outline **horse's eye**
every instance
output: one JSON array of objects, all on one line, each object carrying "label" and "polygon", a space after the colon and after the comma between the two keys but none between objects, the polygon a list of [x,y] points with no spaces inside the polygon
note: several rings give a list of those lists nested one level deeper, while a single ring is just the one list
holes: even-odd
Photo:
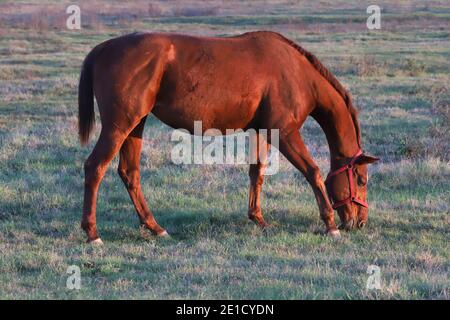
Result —
[{"label": "horse's eye", "polygon": [[359,186],[365,186],[367,183],[367,177],[359,175],[358,174],[357,182]]}]

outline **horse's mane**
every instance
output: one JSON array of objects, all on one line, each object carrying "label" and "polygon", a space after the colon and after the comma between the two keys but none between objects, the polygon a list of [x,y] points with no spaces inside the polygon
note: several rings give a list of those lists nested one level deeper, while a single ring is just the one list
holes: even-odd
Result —
[{"label": "horse's mane", "polygon": [[353,105],[352,98],[350,94],[342,85],[330,71],[321,63],[317,57],[297,44],[293,41],[289,39],[278,33],[273,33],[280,39],[284,42],[288,44],[302,54],[313,66],[333,87],[341,96],[344,100],[349,111],[355,128],[357,138],[357,142],[360,148],[361,147],[361,143],[360,128],[357,116],[358,114],[357,110]]}]

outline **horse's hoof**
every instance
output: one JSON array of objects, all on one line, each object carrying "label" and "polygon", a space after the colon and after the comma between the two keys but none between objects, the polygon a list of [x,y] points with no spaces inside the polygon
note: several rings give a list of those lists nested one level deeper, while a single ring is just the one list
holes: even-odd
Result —
[{"label": "horse's hoof", "polygon": [[334,239],[340,239],[341,237],[340,231],[338,230],[330,230],[328,233],[328,235]]},{"label": "horse's hoof", "polygon": [[89,244],[95,246],[102,246],[103,244],[103,240],[102,242],[101,238],[97,238],[97,239],[90,241],[88,241]]},{"label": "horse's hoof", "polygon": [[165,230],[157,234],[157,237],[162,238],[169,239],[171,238],[167,231]]},{"label": "horse's hoof", "polygon": [[248,217],[251,221],[255,223],[259,228],[263,230],[269,227],[269,224],[266,223],[262,217],[261,214],[249,214]]},{"label": "horse's hoof", "polygon": [[271,224],[265,223],[261,225],[259,225],[260,229],[264,232],[268,232],[273,230],[273,226]]},{"label": "horse's hoof", "polygon": [[265,226],[261,226],[261,231],[264,236],[271,236],[275,234],[276,230],[277,229],[272,226],[274,225],[268,224],[263,225]]}]

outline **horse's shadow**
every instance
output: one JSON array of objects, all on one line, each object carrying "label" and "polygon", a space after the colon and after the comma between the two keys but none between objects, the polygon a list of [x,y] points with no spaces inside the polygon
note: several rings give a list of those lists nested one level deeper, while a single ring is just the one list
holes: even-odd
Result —
[{"label": "horse's shadow", "polygon": [[[231,237],[242,237],[243,235],[256,236],[275,236],[283,232],[294,234],[312,232],[316,234],[321,233],[320,222],[320,218],[314,219],[311,215],[302,214],[302,212],[293,213],[286,210],[273,210],[265,213],[266,219],[270,226],[267,230],[262,230],[254,223],[247,218],[246,210],[229,212],[225,214],[217,214],[215,209],[198,210],[174,208],[174,209],[159,210],[155,212],[158,223],[168,231],[173,241],[198,241],[205,238],[224,239]],[[140,228],[137,217],[130,214],[126,218],[122,215],[121,219],[108,220],[108,226],[102,229],[102,221],[98,221],[98,227],[103,239],[107,241],[146,241],[155,237],[149,232]]]}]

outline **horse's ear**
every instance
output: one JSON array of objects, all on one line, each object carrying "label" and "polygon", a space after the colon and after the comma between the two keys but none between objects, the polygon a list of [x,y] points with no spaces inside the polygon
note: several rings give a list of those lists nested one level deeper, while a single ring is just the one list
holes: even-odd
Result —
[{"label": "horse's ear", "polygon": [[380,160],[379,158],[370,155],[364,154],[363,154],[359,156],[355,162],[357,164],[361,164],[359,165],[366,164],[370,164]]}]

